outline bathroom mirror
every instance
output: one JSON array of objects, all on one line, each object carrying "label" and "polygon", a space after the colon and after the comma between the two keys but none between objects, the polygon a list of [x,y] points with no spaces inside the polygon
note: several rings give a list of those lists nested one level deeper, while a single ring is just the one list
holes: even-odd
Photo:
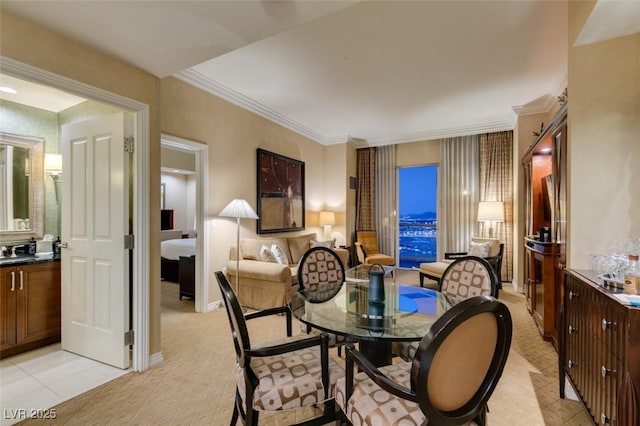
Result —
[{"label": "bathroom mirror", "polygon": [[44,210],[44,139],[35,137],[14,135],[0,132],[0,205],[4,207],[0,209],[0,241],[14,241],[27,240],[33,237],[40,239],[43,234]]}]

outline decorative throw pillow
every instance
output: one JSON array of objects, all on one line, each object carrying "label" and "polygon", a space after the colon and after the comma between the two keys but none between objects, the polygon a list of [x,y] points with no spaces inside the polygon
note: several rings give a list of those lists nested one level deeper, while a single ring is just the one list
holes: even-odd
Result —
[{"label": "decorative throw pillow", "polygon": [[336,239],[332,239],[332,240],[321,241],[311,240],[310,242],[310,246],[313,247],[325,247],[331,249],[333,249],[335,244]]},{"label": "decorative throw pillow", "polygon": [[489,242],[479,243],[471,242],[471,246],[470,249],[467,254],[470,256],[474,256],[483,258],[488,257],[489,254],[490,244]]},{"label": "decorative throw pillow", "polygon": [[260,252],[260,258],[262,261],[276,263],[276,259],[270,248],[263,244],[261,247]]},{"label": "decorative throw pillow", "polygon": [[271,247],[271,251],[277,263],[287,265],[289,264],[288,258],[281,248],[281,247],[274,243]]}]

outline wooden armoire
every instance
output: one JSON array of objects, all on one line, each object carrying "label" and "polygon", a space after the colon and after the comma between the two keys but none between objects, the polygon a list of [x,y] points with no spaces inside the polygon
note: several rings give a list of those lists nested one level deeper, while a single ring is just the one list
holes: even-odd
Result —
[{"label": "wooden armoire", "polygon": [[566,263],[567,173],[566,161],[567,147],[567,104],[565,103],[524,155],[522,162],[524,170],[526,195],[525,208],[525,237],[523,242],[525,251],[524,278],[524,289],[528,308],[543,338],[552,342],[557,349],[558,338],[557,321],[558,310],[562,302],[563,273]]}]

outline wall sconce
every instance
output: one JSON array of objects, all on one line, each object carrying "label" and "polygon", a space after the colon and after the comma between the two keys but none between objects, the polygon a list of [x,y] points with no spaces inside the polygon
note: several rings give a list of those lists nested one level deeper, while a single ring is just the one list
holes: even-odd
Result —
[{"label": "wall sconce", "polygon": [[495,222],[504,222],[504,203],[495,201],[480,201],[478,207],[478,214],[477,218],[478,222],[489,222],[489,238],[493,238],[493,227],[492,227]]},{"label": "wall sconce", "polygon": [[53,153],[46,153],[44,161],[44,169],[45,173],[49,173],[54,181],[54,185],[56,200],[57,203],[59,203],[58,187],[58,183],[62,172],[62,155]]},{"label": "wall sconce", "polygon": [[326,211],[321,211],[319,214],[319,225],[324,226],[324,240],[331,240],[331,228],[335,223],[335,216],[334,212]]}]

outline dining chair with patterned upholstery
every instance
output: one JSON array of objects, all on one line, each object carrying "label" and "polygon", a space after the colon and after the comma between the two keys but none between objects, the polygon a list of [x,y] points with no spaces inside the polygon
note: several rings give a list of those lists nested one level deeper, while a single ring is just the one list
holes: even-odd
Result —
[{"label": "dining chair with patterned upholstery", "polygon": [[[311,248],[304,253],[300,260],[297,271],[297,279],[300,290],[316,290],[320,284],[332,284],[341,285],[345,280],[345,270],[344,265],[339,256],[335,251],[325,247],[318,246]],[[329,347],[337,347],[339,357],[341,354],[341,346],[348,341],[353,341],[343,336],[331,333],[326,333],[329,339]],[[311,302],[323,302],[333,297],[340,288],[336,286],[329,286],[330,291],[325,294],[318,291],[308,292],[313,294],[314,298]],[[314,330],[308,325],[301,323],[301,328],[304,334],[318,334],[319,330]]]},{"label": "dining chair with patterned upholstery", "polygon": [[[222,294],[230,325],[237,360],[235,404],[230,424],[235,425],[240,415],[244,424],[257,425],[260,411],[278,411],[318,405],[324,403],[322,413],[314,419],[306,420],[304,424],[324,424],[335,419],[336,410],[333,398],[336,380],[344,376],[344,371],[328,355],[328,338],[324,335],[311,336],[301,335],[292,336],[291,323],[291,312],[287,306],[244,314],[237,298],[225,276],[220,270],[215,273]],[[246,321],[274,314],[285,314],[287,321],[287,337],[276,341],[263,343],[258,346],[252,345]]]},{"label": "dining chair with patterned upholstery", "polygon": [[[443,314],[433,325],[421,341],[413,361],[390,365],[377,368],[351,345],[346,345],[346,376],[338,380],[336,388],[336,402],[341,410],[340,416],[351,425],[445,425],[486,424],[487,402],[492,394],[503,372],[508,355],[512,336],[512,321],[510,313],[505,304],[490,296],[475,296],[459,303]],[[361,372],[354,372],[355,364]]]},{"label": "dining chair with patterned upholstery", "polygon": [[[486,259],[474,256],[465,256],[458,258],[449,265],[440,279],[438,291],[444,293],[456,302],[472,297],[482,295],[488,295],[498,298],[498,294],[499,290],[498,285],[499,281],[494,269]],[[394,342],[392,345],[392,352],[406,361],[412,360],[418,346],[418,342]]]}]

